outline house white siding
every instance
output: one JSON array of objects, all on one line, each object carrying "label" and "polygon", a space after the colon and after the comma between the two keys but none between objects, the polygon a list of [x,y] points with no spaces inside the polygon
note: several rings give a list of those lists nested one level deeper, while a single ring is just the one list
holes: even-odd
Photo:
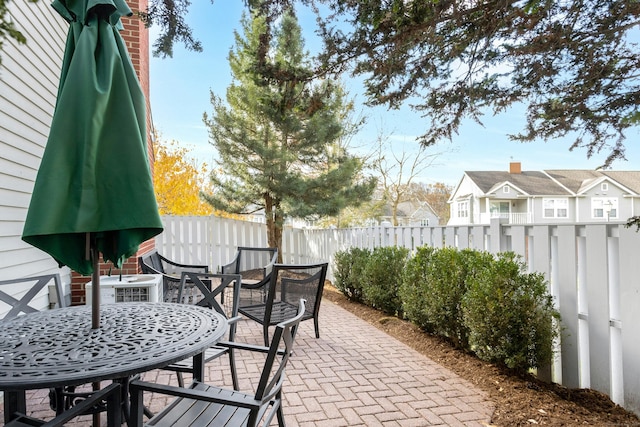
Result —
[{"label": "house white siding", "polygon": [[[614,221],[625,220],[633,215],[633,209],[629,199],[624,196],[629,194],[629,192],[615,183],[616,182],[604,181],[593,186],[581,194],[580,205],[580,214],[583,221],[605,221],[610,220]],[[604,202],[602,217],[594,215],[594,208],[603,202]]]},{"label": "house white siding", "polygon": [[[450,219],[448,223],[450,225],[459,225],[479,222],[479,218],[474,221],[474,214],[478,216],[481,211],[478,199],[472,196],[475,194],[479,194],[480,190],[474,182],[469,177],[465,175],[454,192],[455,198],[450,199]],[[465,201],[468,202],[468,208],[466,212],[467,216],[462,216],[458,208],[460,203],[464,203]]]},{"label": "house white siding", "polygon": [[[0,54],[2,61],[0,65],[0,278],[14,278],[60,271],[51,257],[21,240],[21,235],[37,171],[47,138],[52,115],[54,110],[67,30],[68,26],[51,7],[48,2],[11,1],[8,5],[12,21],[28,40],[26,44],[19,44],[12,39],[5,39]],[[63,280],[68,284],[68,271],[62,271]]]},{"label": "house white siding", "polygon": [[[492,171],[466,171],[450,199],[451,219],[447,225],[489,224],[492,219],[499,218],[510,224],[559,224],[577,222],[589,222],[624,221],[633,216],[640,214],[640,171],[549,170],[541,171],[522,171],[517,167],[518,172]],[[470,214],[458,208],[464,200],[468,201]]]}]

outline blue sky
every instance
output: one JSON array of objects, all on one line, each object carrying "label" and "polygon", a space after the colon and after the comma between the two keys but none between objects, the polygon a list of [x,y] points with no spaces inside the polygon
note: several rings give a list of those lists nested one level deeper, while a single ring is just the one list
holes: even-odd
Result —
[{"label": "blue sky", "polygon": [[[150,96],[152,119],[164,142],[175,140],[190,150],[197,161],[212,164],[216,152],[208,140],[207,130],[202,121],[203,112],[211,113],[210,90],[223,97],[231,79],[227,56],[234,43],[233,30],[239,30],[243,2],[239,0],[218,0],[212,4],[207,1],[193,2],[187,20],[197,38],[202,42],[204,51],[199,53],[187,51],[180,45],[175,45],[173,58],[163,59],[152,57],[150,67]],[[465,170],[508,170],[509,162],[520,161],[524,170],[561,169],[594,169],[602,164],[606,155],[596,155],[587,160],[586,150],[576,149],[570,153],[571,140],[539,141],[525,144],[508,140],[507,134],[522,130],[524,123],[524,110],[513,109],[498,116],[485,116],[483,127],[471,121],[465,122],[452,142],[445,141],[430,149],[427,153],[440,153],[435,162],[420,175],[420,180],[427,183],[444,182],[451,185],[456,185]],[[345,84],[368,119],[367,124],[353,140],[351,145],[364,152],[373,147],[380,130],[389,135],[397,152],[413,152],[418,148],[414,139],[426,130],[425,120],[405,106],[399,111],[390,111],[383,107],[364,108],[361,84],[354,80],[346,80]],[[627,161],[614,162],[613,169],[628,170],[640,168],[640,148],[637,131],[626,134]],[[299,11],[299,18],[305,37],[306,49],[313,53],[320,47],[313,32],[315,25],[314,18],[308,11]],[[151,39],[156,33],[152,28]]]}]

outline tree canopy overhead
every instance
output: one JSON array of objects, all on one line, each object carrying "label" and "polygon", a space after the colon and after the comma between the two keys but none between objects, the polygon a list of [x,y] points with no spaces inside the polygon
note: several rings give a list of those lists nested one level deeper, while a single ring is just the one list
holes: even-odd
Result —
[{"label": "tree canopy overhead", "polygon": [[[605,166],[624,155],[625,132],[638,125],[640,93],[638,44],[632,38],[637,32],[640,2],[633,0],[535,0],[486,2],[445,0],[424,1],[410,0],[338,0],[329,2],[334,15],[322,28],[327,48],[322,56],[327,65],[344,69],[353,64],[355,73],[367,76],[366,89],[371,103],[396,107],[410,99],[430,124],[421,140],[427,145],[454,135],[465,117],[480,122],[482,115],[488,111],[499,113],[517,104],[523,104],[527,109],[526,128],[511,138],[522,141],[570,136],[575,140],[571,148],[586,147],[588,156],[601,151],[607,155]],[[345,22],[341,25],[335,25],[337,18]]]},{"label": "tree canopy overhead", "polygon": [[[640,4],[637,0],[504,0],[487,2],[445,0],[244,0],[245,4],[259,11],[271,22],[294,3],[323,7],[330,15],[319,18],[319,30],[325,41],[325,50],[321,56],[323,64],[318,73],[350,71],[365,76],[369,102],[394,108],[408,101],[425,116],[425,131],[420,141],[428,146],[441,139],[452,139],[465,118],[482,123],[483,114],[502,112],[516,105],[526,107],[526,126],[513,139],[524,142],[536,139],[548,140],[567,136],[573,138],[572,148],[586,147],[588,156],[601,152],[606,155],[604,167],[625,156],[624,144],[628,131],[638,125],[640,93],[639,77],[640,53],[638,48]],[[192,40],[190,31],[182,19],[184,9],[191,3],[187,0],[152,0],[149,12],[163,12],[157,5],[174,6],[175,13],[164,13],[165,19],[156,18],[168,40]],[[156,53],[171,53],[162,37],[155,43]],[[188,37],[180,37],[186,28]]]}]

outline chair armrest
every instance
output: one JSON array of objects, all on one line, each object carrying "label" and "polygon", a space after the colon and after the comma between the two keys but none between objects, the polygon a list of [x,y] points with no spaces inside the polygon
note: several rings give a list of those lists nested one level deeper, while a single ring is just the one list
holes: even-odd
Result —
[{"label": "chair armrest", "polygon": [[50,421],[41,425],[44,427],[64,426],[67,422],[91,409],[96,403],[109,397],[117,408],[110,408],[113,413],[119,415],[121,410],[120,407],[121,385],[118,383],[113,383],[102,389],[92,393],[89,397],[79,402]]},{"label": "chair armrest", "polygon": [[222,346],[233,349],[264,353],[268,353],[269,347],[243,343],[239,343],[234,341],[220,341],[215,345]]},{"label": "chair armrest", "polygon": [[[194,389],[201,383],[195,382],[189,388],[185,388],[174,386],[151,383],[139,380],[133,380],[129,385],[132,398],[138,396],[142,391],[146,391],[179,397],[188,398],[215,403],[228,404],[239,407],[251,409],[260,407],[261,402],[254,399],[253,396],[240,392],[235,392],[235,394],[222,397],[209,391]],[[225,390],[212,386],[207,386],[211,389],[218,390]]]},{"label": "chair armrest", "polygon": [[264,278],[269,277],[269,276],[272,272],[274,265],[274,263],[268,263],[264,268]]},{"label": "chair armrest", "polygon": [[221,270],[222,274],[236,274],[238,273],[237,268],[237,261],[238,257],[236,254],[236,256],[230,263],[222,265]]},{"label": "chair armrest", "polygon": [[139,265],[141,269],[143,274],[164,274],[160,271],[159,271],[155,268],[148,262],[143,258],[145,257],[139,257]]},{"label": "chair armrest", "polygon": [[197,265],[183,264],[172,261],[166,258],[161,255],[158,256],[165,262],[170,265],[183,268],[201,269],[205,270],[203,272],[207,273],[209,267],[206,265]]},{"label": "chair armrest", "polygon": [[151,266],[145,263],[144,265],[146,271],[143,272],[146,274],[158,274],[163,276],[163,278],[168,279],[166,280],[178,282],[180,281],[180,277],[176,277],[158,270]]},{"label": "chair armrest", "polygon": [[228,325],[235,324],[243,318],[242,316],[235,316],[228,319],[227,320]]},{"label": "chair armrest", "polygon": [[[256,345],[235,342],[229,341],[220,341],[215,345],[225,347],[232,349],[249,351],[261,353],[269,353],[269,347],[260,346]],[[277,352],[278,355],[283,355],[285,350],[280,349]]]},{"label": "chair armrest", "polygon": [[272,271],[274,266],[277,261],[277,252],[272,258],[268,264],[264,267],[264,271],[265,277],[266,277],[271,274]]}]

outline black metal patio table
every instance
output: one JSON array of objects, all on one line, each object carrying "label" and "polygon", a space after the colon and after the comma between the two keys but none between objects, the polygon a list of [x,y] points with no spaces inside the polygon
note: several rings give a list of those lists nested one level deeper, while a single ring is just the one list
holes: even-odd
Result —
[{"label": "black metal patio table", "polygon": [[100,329],[91,329],[91,306],[79,306],[50,310],[21,316],[5,322],[0,322],[0,391],[4,391],[4,418],[7,423],[15,411],[26,413],[25,390],[71,386],[107,380],[121,380],[139,373],[163,367],[189,357],[194,357],[194,378],[201,380],[204,374],[203,351],[221,339],[227,329],[227,323],[223,316],[213,310],[193,305],[137,302],[106,304],[101,307]]}]

